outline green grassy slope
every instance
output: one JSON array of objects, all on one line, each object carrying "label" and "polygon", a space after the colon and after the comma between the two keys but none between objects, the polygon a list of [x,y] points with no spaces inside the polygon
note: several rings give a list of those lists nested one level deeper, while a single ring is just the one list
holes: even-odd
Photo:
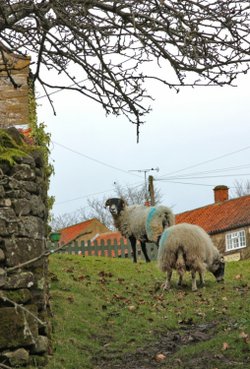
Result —
[{"label": "green grassy slope", "polygon": [[46,369],[132,368],[128,362],[133,361],[133,357],[137,358],[138,368],[141,360],[146,360],[145,368],[160,366],[164,368],[244,368],[250,361],[250,291],[250,261],[231,262],[226,265],[225,284],[217,284],[212,274],[206,273],[206,287],[195,292],[191,292],[191,281],[188,272],[185,279],[187,286],[178,289],[174,278],[172,291],[164,292],[160,288],[166,276],[158,270],[155,262],[133,264],[132,260],[61,255],[54,255],[50,258],[51,288],[51,303],[53,315],[53,354]]}]

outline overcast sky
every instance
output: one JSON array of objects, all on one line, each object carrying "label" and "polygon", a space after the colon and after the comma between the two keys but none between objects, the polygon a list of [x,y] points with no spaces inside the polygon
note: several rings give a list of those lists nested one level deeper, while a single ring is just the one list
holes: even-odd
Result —
[{"label": "overcast sky", "polygon": [[136,143],[136,126],[128,122],[125,117],[106,116],[102,107],[77,93],[64,91],[52,96],[57,115],[55,117],[46,98],[38,99],[38,121],[46,124],[52,140],[51,157],[56,173],[51,180],[50,192],[56,199],[53,211],[54,215],[73,212],[81,208],[87,208],[87,198],[103,199],[114,195],[114,182],[133,187],[144,183],[144,172],[136,172],[159,167],[159,172],[155,171],[147,172],[147,176],[153,174],[155,187],[162,193],[162,203],[173,208],[176,213],[204,206],[214,201],[213,187],[221,184],[229,186],[231,195],[236,181],[244,181],[250,178],[250,127],[249,120],[250,114],[249,91],[250,76],[244,76],[237,80],[238,87],[216,87],[184,88],[178,94],[162,85],[153,83],[148,87],[155,99],[152,103],[153,110],[146,118],[146,123],[140,128],[140,142]]}]

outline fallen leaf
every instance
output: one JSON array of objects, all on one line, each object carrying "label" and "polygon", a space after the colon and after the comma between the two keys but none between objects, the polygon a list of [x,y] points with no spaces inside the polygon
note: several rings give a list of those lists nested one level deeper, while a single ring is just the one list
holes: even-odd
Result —
[{"label": "fallen leaf", "polygon": [[166,359],[166,355],[162,354],[163,353],[159,353],[155,355],[155,360],[158,362],[164,361]]},{"label": "fallen leaf", "polygon": [[129,311],[135,311],[136,309],[137,308],[133,305],[129,305],[128,308]]},{"label": "fallen leaf", "polygon": [[68,296],[67,299],[70,303],[73,303],[74,301],[74,297],[72,296]]},{"label": "fallen leaf", "polygon": [[242,278],[242,274],[239,274],[235,276],[236,281],[237,280],[240,280]]},{"label": "fallen leaf", "polygon": [[244,332],[241,332],[239,335],[240,339],[241,337],[245,343],[250,343],[250,338],[248,334]]},{"label": "fallen leaf", "polygon": [[224,351],[229,349],[229,345],[226,341],[225,343],[224,341],[222,349]]}]

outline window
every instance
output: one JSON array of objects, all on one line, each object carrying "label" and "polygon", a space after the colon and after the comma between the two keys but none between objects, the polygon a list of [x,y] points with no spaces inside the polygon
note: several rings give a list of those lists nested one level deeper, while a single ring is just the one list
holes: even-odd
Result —
[{"label": "window", "polygon": [[226,251],[229,251],[246,247],[246,240],[245,231],[243,230],[235,232],[234,232],[227,234],[226,235]]}]

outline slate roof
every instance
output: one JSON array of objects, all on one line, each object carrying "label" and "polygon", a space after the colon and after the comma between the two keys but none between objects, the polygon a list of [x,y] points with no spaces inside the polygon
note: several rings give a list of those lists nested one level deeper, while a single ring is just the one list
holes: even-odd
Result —
[{"label": "slate roof", "polygon": [[199,225],[204,229],[210,234],[214,234],[235,229],[238,228],[248,226],[250,225],[250,195],[215,203],[199,208],[181,213],[176,215],[176,224],[184,222]]}]

